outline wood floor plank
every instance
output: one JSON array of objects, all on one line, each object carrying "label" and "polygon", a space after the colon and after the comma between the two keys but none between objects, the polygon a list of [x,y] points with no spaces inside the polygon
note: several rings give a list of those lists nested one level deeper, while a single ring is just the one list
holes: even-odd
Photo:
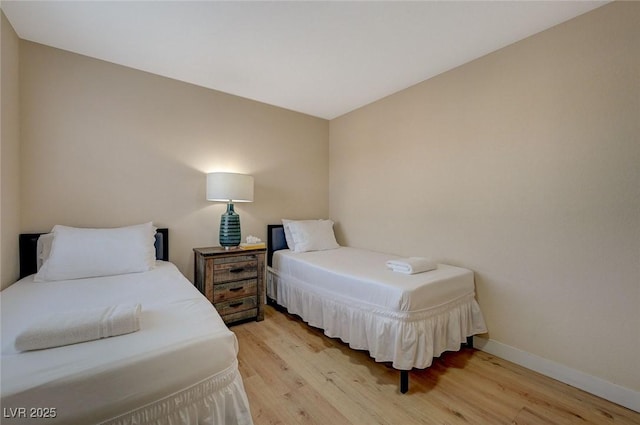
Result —
[{"label": "wood floor plank", "polygon": [[299,318],[267,305],[264,321],[242,323],[231,328],[237,335],[240,347],[239,362],[255,425],[298,424],[359,425],[409,425],[416,424],[439,425],[575,425],[640,425],[640,414],[481,351],[466,348],[458,352],[442,354],[428,369],[410,371],[410,389],[406,395],[398,392],[399,373],[387,364],[376,363],[365,351],[352,350],[344,342],[324,336],[321,330],[310,327]]},{"label": "wood floor plank", "polygon": [[538,415],[527,407],[523,407],[516,417],[512,422],[513,425],[555,425],[555,423],[550,421],[545,418]]},{"label": "wood floor plank", "polygon": [[238,339],[246,342],[240,346],[239,360],[244,364],[250,365],[251,369],[262,378],[265,384],[269,386],[269,391],[278,394],[285,394],[291,391],[295,391],[302,386],[298,373],[292,370],[289,364],[272,351],[266,343],[261,339],[253,334],[249,329],[245,330],[238,329],[236,332]]}]

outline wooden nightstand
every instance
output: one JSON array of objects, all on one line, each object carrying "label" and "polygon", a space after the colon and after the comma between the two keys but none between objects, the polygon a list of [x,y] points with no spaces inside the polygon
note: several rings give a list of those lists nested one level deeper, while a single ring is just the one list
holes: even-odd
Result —
[{"label": "wooden nightstand", "polygon": [[206,248],[194,248],[194,285],[211,302],[227,324],[247,319],[255,319],[259,321],[264,320],[265,276],[265,249],[243,250],[238,248],[226,250],[221,247],[208,247]]}]

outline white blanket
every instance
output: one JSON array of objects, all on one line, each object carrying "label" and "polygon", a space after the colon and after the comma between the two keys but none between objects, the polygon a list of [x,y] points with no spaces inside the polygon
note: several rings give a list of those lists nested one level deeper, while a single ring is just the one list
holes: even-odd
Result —
[{"label": "white blanket", "polygon": [[393,255],[348,247],[341,247],[332,250],[297,253],[287,250],[275,251],[273,258],[273,268],[279,275],[291,278],[310,286],[316,291],[326,293],[337,294],[358,304],[366,304],[379,309],[394,311],[417,311],[434,307],[475,291],[473,273],[468,269],[442,264],[433,272],[409,275],[401,273],[396,273],[386,267],[386,261],[402,258]]},{"label": "white blanket", "polygon": [[117,305],[93,309],[73,310],[54,314],[41,318],[16,336],[15,346],[18,351],[24,351],[44,349],[94,340],[131,333],[139,330],[141,305]]}]

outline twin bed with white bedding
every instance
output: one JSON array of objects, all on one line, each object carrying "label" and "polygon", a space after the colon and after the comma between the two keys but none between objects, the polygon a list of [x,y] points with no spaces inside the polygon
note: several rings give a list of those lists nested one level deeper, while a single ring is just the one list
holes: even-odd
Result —
[{"label": "twin bed with white bedding", "polygon": [[[1,292],[2,359],[1,399],[3,410],[2,423],[86,424],[251,424],[252,420],[237,361],[238,345],[235,335],[227,328],[213,307],[171,262],[154,260],[147,271],[52,281],[38,281],[38,275],[31,274]],[[110,306],[139,305],[139,330],[116,336],[32,351],[18,351],[14,345],[18,336],[35,323],[47,316]],[[167,243],[159,258],[166,260]],[[23,258],[32,264],[35,260]]]},{"label": "twin bed with white bedding", "polygon": [[[337,245],[330,222],[321,225],[306,219],[289,236],[282,225],[268,225],[268,258],[267,297],[299,316],[310,325],[323,329],[326,336],[339,338],[355,349],[367,350],[377,362],[390,362],[393,367],[401,371],[401,393],[408,390],[408,370],[429,367],[433,359],[445,351],[457,351],[467,338],[487,331],[479,305],[476,300],[473,271],[439,263],[434,270],[414,274],[400,273],[387,268],[387,262],[404,260],[397,256]],[[288,248],[301,240],[306,242],[302,249]]]}]

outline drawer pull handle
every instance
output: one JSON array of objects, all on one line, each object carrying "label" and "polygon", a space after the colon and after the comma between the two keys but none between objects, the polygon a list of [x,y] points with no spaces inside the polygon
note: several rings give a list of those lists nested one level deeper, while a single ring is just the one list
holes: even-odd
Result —
[{"label": "drawer pull handle", "polygon": [[229,305],[230,308],[235,308],[240,306],[244,303],[242,302],[238,302],[230,304]]},{"label": "drawer pull handle", "polygon": [[229,270],[230,273],[239,273],[243,271],[244,271],[244,267],[240,267],[238,268],[234,268]]},{"label": "drawer pull handle", "polygon": [[241,286],[240,287],[236,287],[228,289],[232,292],[236,292],[240,291],[245,287]]}]

